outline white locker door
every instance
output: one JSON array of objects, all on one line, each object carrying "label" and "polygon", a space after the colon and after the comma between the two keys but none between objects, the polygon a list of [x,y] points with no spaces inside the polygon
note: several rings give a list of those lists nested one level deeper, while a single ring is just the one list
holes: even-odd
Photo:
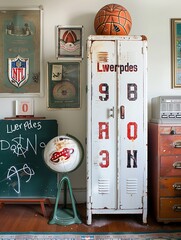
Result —
[{"label": "white locker door", "polygon": [[141,209],[143,205],[142,199],[144,188],[144,176],[146,156],[145,153],[146,143],[144,127],[145,127],[145,115],[147,114],[144,109],[144,105],[146,101],[144,94],[144,72],[145,67],[143,49],[143,41],[118,41],[118,63],[120,66],[120,73],[118,76],[119,80],[118,93],[118,106],[120,113],[118,117],[118,150],[119,182],[119,209]]},{"label": "white locker door", "polygon": [[117,182],[116,177],[117,162],[116,145],[117,127],[116,120],[116,90],[116,72],[111,69],[110,71],[110,66],[116,64],[116,54],[115,41],[93,41],[91,50],[92,58],[92,74],[91,78],[92,86],[92,99],[91,103],[92,115],[92,132],[91,130],[92,138],[92,177],[91,175],[92,181],[92,209],[96,208],[105,209],[103,208],[113,209],[117,208],[117,190],[116,186]]}]

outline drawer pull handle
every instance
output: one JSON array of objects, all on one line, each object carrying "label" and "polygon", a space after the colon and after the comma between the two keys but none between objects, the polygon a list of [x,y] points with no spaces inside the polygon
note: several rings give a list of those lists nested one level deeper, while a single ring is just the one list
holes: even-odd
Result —
[{"label": "drawer pull handle", "polygon": [[176,131],[172,129],[170,132],[171,135],[175,135],[176,133]]},{"label": "drawer pull handle", "polygon": [[175,162],[174,164],[173,162],[173,167],[176,169],[181,169],[181,162]]},{"label": "drawer pull handle", "polygon": [[175,183],[173,186],[174,190],[180,191],[181,189],[181,183]]},{"label": "drawer pull handle", "polygon": [[177,148],[181,148],[181,141],[176,141],[178,142],[174,142],[174,147]]},{"label": "drawer pull handle", "polygon": [[181,212],[181,205],[174,205],[173,208],[174,211],[177,212]]}]

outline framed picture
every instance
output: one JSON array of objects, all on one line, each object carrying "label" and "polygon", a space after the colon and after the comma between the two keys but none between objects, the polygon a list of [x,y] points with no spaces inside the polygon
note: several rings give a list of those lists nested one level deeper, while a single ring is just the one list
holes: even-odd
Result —
[{"label": "framed picture", "polygon": [[22,93],[25,96],[41,96],[42,92],[42,48],[42,43],[41,45],[42,37],[42,7],[36,7],[38,8],[24,9],[0,9],[0,60],[0,97],[22,97]]},{"label": "framed picture", "polygon": [[29,99],[26,99],[16,100],[15,105],[16,103],[16,109],[15,107],[16,113],[16,117],[23,116],[34,116],[33,111],[34,113],[33,99],[27,98]]},{"label": "framed picture", "polygon": [[81,66],[79,61],[70,61],[68,62],[48,62],[48,108],[52,109],[63,108],[80,108],[80,66]]},{"label": "framed picture", "polygon": [[83,38],[83,26],[64,26],[58,25],[56,28],[56,55],[57,59],[68,58],[79,59],[83,59],[83,42],[82,44]]},{"label": "framed picture", "polygon": [[181,86],[181,19],[171,19],[171,58],[172,76],[172,88],[180,88]]}]

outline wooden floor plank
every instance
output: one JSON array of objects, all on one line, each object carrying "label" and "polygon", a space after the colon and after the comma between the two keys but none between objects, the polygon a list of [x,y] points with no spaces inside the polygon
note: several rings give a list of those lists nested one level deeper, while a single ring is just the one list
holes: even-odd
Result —
[{"label": "wooden floor plank", "polygon": [[142,232],[162,230],[180,230],[180,223],[170,223],[166,224],[162,223],[157,223],[152,216],[148,215],[148,224],[142,224],[142,215],[94,215],[92,224],[89,227],[86,223],[86,209],[85,204],[78,204],[77,207],[78,212],[82,221],[82,224],[75,224],[67,226],[56,225],[56,224],[51,225],[48,223],[51,218],[53,211],[54,204],[53,206],[46,205],[47,217],[43,216],[40,204],[5,204],[0,210],[0,231],[3,232],[53,232]]}]

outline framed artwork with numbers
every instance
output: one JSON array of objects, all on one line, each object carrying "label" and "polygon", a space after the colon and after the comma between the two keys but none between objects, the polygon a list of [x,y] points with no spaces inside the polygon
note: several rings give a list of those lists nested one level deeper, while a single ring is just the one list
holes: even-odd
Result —
[{"label": "framed artwork with numbers", "polygon": [[34,116],[33,111],[34,113],[33,99],[31,98],[27,99],[19,100],[16,100],[15,105],[16,103],[15,109],[16,113],[16,117],[23,116],[33,117]]}]

